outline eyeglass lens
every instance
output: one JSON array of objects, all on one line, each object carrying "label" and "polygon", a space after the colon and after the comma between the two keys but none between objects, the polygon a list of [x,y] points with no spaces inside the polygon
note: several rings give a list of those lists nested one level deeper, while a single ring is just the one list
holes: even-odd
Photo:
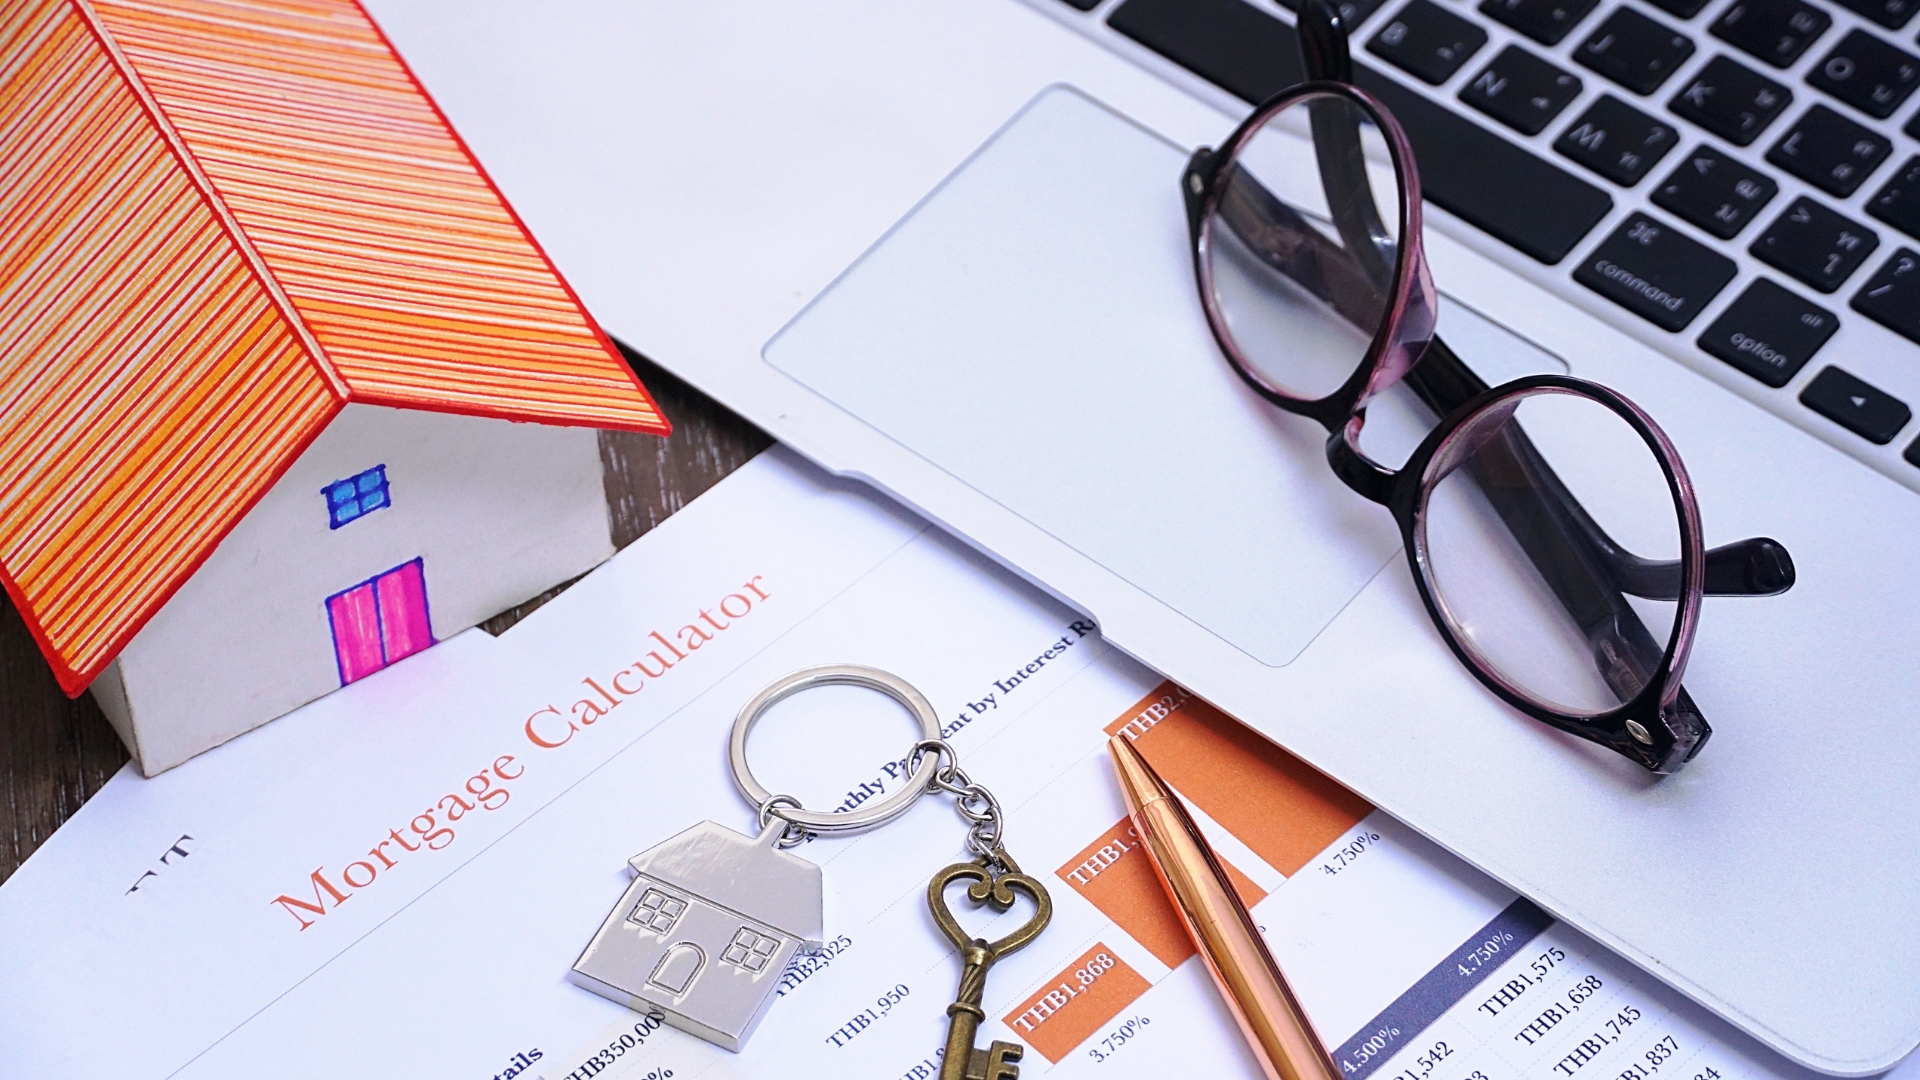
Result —
[{"label": "eyeglass lens", "polygon": [[1482,410],[1452,433],[1431,460],[1422,483],[1426,494],[1416,529],[1419,563],[1449,631],[1486,671],[1538,706],[1572,716],[1595,716],[1625,704],[1648,685],[1676,628],[1682,535],[1671,487],[1652,446],[1623,417],[1592,397],[1544,392],[1510,397]]},{"label": "eyeglass lens", "polygon": [[[1307,97],[1272,114],[1242,141],[1221,178],[1221,194],[1204,225],[1205,265],[1216,309],[1245,369],[1282,395],[1306,401],[1325,397],[1341,387],[1361,364],[1386,311],[1396,250],[1399,188],[1384,141],[1361,107],[1344,97],[1328,94]],[[1349,249],[1327,219],[1322,177],[1366,187],[1387,200],[1380,207],[1381,230],[1370,249]],[[1369,183],[1369,169],[1380,175]]]}]

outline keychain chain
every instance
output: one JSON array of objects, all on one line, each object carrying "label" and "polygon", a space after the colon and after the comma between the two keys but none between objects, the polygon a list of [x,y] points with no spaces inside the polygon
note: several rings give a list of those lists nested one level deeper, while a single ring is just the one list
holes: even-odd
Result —
[{"label": "keychain chain", "polygon": [[955,796],[955,809],[969,824],[966,843],[972,853],[990,864],[1004,867],[1010,865],[1003,849],[1004,821],[999,801],[983,786],[973,781],[960,766],[957,752],[947,741],[934,739],[917,742],[905,761],[910,774],[930,752],[936,755],[938,763],[929,790],[939,789]]},{"label": "keychain chain", "polygon": [[[969,823],[965,843],[968,849],[987,865],[1005,869],[1013,866],[1003,849],[1004,817],[998,800],[987,788],[972,780],[959,763],[957,751],[945,740],[925,739],[914,744],[905,761],[907,775],[918,771],[929,754],[935,755],[936,763],[932,776],[924,791],[940,790],[954,796],[956,812]],[[774,794],[758,804],[759,826],[765,831],[776,818],[787,823],[775,844],[782,849],[796,846],[813,837],[814,832],[781,812],[781,807],[801,809],[798,798],[783,794]]]}]

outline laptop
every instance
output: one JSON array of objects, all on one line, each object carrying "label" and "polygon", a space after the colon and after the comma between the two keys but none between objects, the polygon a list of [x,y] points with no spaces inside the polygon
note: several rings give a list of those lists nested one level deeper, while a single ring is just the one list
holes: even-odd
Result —
[{"label": "laptop", "polygon": [[1425,617],[1388,518],[1331,480],[1311,423],[1246,407],[1207,333],[1193,291],[1176,180],[1188,149],[1220,142],[1253,101],[1297,77],[1290,12],[1266,0],[995,0],[787,5],[372,1],[367,5],[593,312],[612,333],[831,470],[863,478],[1097,620],[1108,640],[1231,713],[1799,1064],[1838,1076],[1881,1072],[1920,1044],[1920,930],[1920,736],[1914,612],[1920,604],[1920,424],[1920,95],[1914,0],[1355,0],[1346,7],[1361,82],[1402,119],[1420,157],[1443,336],[1491,382],[1527,371],[1565,371],[1615,387],[1644,406],[1675,441],[1697,486],[1708,544],[1772,535],[1792,550],[1800,580],[1783,597],[1708,599],[1685,683],[1717,734],[1685,771],[1660,780],[1506,709],[1458,666]]}]

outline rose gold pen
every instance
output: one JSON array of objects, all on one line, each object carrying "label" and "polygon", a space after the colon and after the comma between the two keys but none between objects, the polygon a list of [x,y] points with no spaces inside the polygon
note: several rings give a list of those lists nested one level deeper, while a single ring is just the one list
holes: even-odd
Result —
[{"label": "rose gold pen", "polygon": [[1136,832],[1142,840],[1159,879],[1269,1080],[1339,1080],[1339,1073],[1260,936],[1249,912],[1239,899],[1216,856],[1179,799],[1124,736],[1111,737],[1109,748]]}]

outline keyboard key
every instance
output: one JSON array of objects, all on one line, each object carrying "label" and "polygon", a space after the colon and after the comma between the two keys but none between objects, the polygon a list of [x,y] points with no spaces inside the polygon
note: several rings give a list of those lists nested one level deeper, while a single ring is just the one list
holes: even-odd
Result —
[{"label": "keyboard key", "polygon": [[1885,119],[1891,115],[1920,82],[1920,60],[1866,32],[1855,30],[1848,34],[1807,75],[1808,83],[1876,118]]},{"label": "keyboard key", "polygon": [[1538,134],[1578,95],[1582,87],[1581,79],[1534,56],[1518,46],[1509,45],[1460,93],[1460,99],[1527,136]]},{"label": "keyboard key", "polygon": [[1833,293],[1879,245],[1877,234],[1830,209],[1801,196],[1749,248],[1753,255],[1823,293]]},{"label": "keyboard key", "polygon": [[[1407,130],[1419,161],[1424,195],[1434,203],[1530,257],[1548,265],[1559,263],[1611,209],[1614,201],[1605,191],[1366,65],[1356,64],[1356,82],[1387,104]],[[1248,102],[1257,101],[1302,79],[1294,28],[1240,0],[1128,0],[1111,15],[1109,24],[1114,30]]]},{"label": "keyboard key", "polygon": [[1911,19],[1916,10],[1920,10],[1920,4],[1913,0],[1839,0],[1841,5],[1889,29],[1899,30]]},{"label": "keyboard key", "polygon": [[1551,46],[1557,44],[1598,5],[1598,0],[1483,0],[1479,7],[1480,12],[1544,45]]},{"label": "keyboard key", "polygon": [[[1348,29],[1356,28],[1375,12],[1386,0],[1341,0],[1335,5]],[[1282,5],[1290,10],[1297,10],[1297,3],[1293,0],[1278,0]],[[1099,0],[1092,0],[1096,5]]]},{"label": "keyboard key", "polygon": [[1081,11],[1090,11],[1099,4],[1100,0],[1064,0],[1068,5]]},{"label": "keyboard key", "polygon": [[1777,184],[1767,176],[1703,144],[1688,156],[1654,192],[1653,202],[1722,240],[1734,238],[1777,192]]},{"label": "keyboard key", "polygon": [[1820,414],[1878,445],[1887,444],[1910,419],[1912,413],[1906,404],[1837,367],[1828,366],[1807,385],[1800,397],[1801,402]]},{"label": "keyboard key", "polygon": [[1792,101],[1792,93],[1788,88],[1749,69],[1722,54],[1711,59],[1669,104],[1670,111],[1739,146],[1749,145]]},{"label": "keyboard key", "polygon": [[1920,139],[1920,111],[1916,113],[1903,130],[1905,134],[1914,138]]},{"label": "keyboard key", "polygon": [[1909,463],[1920,467],[1920,440],[1916,440],[1915,442],[1909,445],[1903,456]]},{"label": "keyboard key", "polygon": [[1304,79],[1294,28],[1240,0],[1128,0],[1109,15],[1109,27],[1249,103],[1256,103]]},{"label": "keyboard key", "polygon": [[1575,280],[1667,331],[1683,330],[1735,275],[1733,261],[1645,215],[1635,212],[1597,248],[1574,273]]},{"label": "keyboard key", "polygon": [[1920,345],[1920,252],[1901,247],[1869,280],[1852,302],[1853,308]]},{"label": "keyboard key", "polygon": [[1710,27],[1711,34],[1776,67],[1787,68],[1831,25],[1831,17],[1825,12],[1801,0],[1737,0]]},{"label": "keyboard key", "polygon": [[1700,348],[1769,386],[1777,389],[1788,383],[1836,331],[1840,322],[1836,316],[1766,278],[1757,279],[1698,339]]},{"label": "keyboard key", "polygon": [[1616,10],[1575,51],[1574,60],[1642,96],[1652,93],[1695,51],[1690,39],[1624,5]]},{"label": "keyboard key", "polygon": [[1368,42],[1368,50],[1428,83],[1438,85],[1450,78],[1487,40],[1486,32],[1471,22],[1427,0],[1413,0],[1392,17],[1391,21]]},{"label": "keyboard key", "polygon": [[1707,0],[1649,0],[1658,8],[1681,19],[1688,19],[1697,14],[1706,4]]},{"label": "keyboard key", "polygon": [[1610,95],[1602,95],[1554,144],[1555,150],[1623,186],[1632,186],[1645,176],[1659,160],[1678,143],[1678,131]]},{"label": "keyboard key", "polygon": [[1920,155],[1906,161],[1891,181],[1877,193],[1866,205],[1867,212],[1874,217],[1895,226],[1910,236],[1920,239]]},{"label": "keyboard key", "polygon": [[1835,196],[1843,198],[1852,194],[1891,152],[1891,142],[1821,104],[1809,109],[1766,156],[1768,161]]},{"label": "keyboard key", "polygon": [[1336,5],[1342,16],[1346,27],[1356,28],[1382,6],[1385,0],[1342,0]]}]

